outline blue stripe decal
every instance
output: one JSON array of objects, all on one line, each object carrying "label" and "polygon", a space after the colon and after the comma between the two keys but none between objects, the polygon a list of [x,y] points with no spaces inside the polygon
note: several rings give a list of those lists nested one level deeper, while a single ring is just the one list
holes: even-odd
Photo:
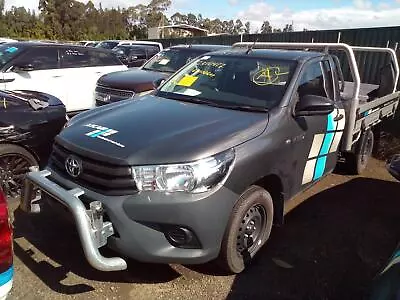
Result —
[{"label": "blue stripe decal", "polygon": [[324,155],[328,154],[329,150],[334,138],[334,134],[336,133],[331,132],[333,133],[329,133],[325,134],[324,140],[320,151],[319,155]]},{"label": "blue stripe decal", "polygon": [[107,132],[111,130],[109,129],[105,129],[107,130],[103,130],[94,134],[93,134],[89,136],[94,138]]},{"label": "blue stripe decal", "polygon": [[334,119],[334,115],[332,114],[336,113],[336,109],[335,111],[328,115],[327,126],[327,131],[335,131],[336,129]]},{"label": "blue stripe decal", "polygon": [[0,274],[0,286],[1,286],[7,283],[13,278],[14,270],[13,266],[11,266],[8,270]]},{"label": "blue stripe decal", "polygon": [[322,177],[324,173],[327,159],[327,156],[319,157],[316,163],[315,171],[313,180],[316,180]]}]

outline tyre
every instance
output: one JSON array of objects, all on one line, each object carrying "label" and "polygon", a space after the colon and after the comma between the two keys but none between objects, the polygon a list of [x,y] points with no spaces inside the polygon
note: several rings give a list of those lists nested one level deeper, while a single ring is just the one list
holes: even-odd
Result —
[{"label": "tyre", "polygon": [[217,260],[218,264],[227,272],[236,274],[242,272],[269,238],[273,223],[273,203],[271,195],[263,188],[256,186],[250,186],[240,197],[234,208],[222,242],[220,255]]},{"label": "tyre", "polygon": [[360,175],[366,169],[367,165],[372,153],[374,146],[374,136],[373,131],[369,129],[363,133],[358,143],[357,144],[355,153],[346,153],[346,163],[349,174]]},{"label": "tyre", "polygon": [[0,183],[1,187],[9,199],[20,197],[21,193],[24,183],[25,176],[31,166],[38,165],[38,162],[33,155],[23,148],[19,146],[10,144],[0,144]]}]

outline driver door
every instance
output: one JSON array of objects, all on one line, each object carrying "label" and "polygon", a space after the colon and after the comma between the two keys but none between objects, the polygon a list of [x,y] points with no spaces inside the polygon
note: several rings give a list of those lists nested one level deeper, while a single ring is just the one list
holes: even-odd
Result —
[{"label": "driver door", "polygon": [[[294,106],[293,129],[294,136],[293,143],[294,156],[296,175],[294,185],[294,193],[304,189],[320,179],[335,168],[337,161],[337,150],[342,137],[345,124],[345,113],[340,99],[338,86],[334,84],[338,80],[335,80],[336,73],[331,70],[335,70],[332,59],[323,59],[319,58],[308,63],[303,68],[297,90],[294,94],[292,102]],[[296,105],[306,95],[313,95],[327,98],[334,101],[335,109],[329,114],[325,114],[295,117]]]}]

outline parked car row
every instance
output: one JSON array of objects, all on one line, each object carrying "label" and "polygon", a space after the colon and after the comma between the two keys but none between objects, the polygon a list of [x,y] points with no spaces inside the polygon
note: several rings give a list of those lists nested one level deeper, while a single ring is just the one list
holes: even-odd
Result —
[{"label": "parked car row", "polygon": [[182,45],[175,46],[165,49],[160,52],[138,69],[133,69],[126,71],[109,73],[100,77],[97,83],[95,93],[95,100],[96,106],[100,106],[106,104],[123,100],[131,99],[145,94],[151,92],[155,89],[155,85],[159,85],[161,81],[169,77],[175,72],[189,62],[197,57],[206,53],[218,50],[229,49],[229,46],[215,45]]}]

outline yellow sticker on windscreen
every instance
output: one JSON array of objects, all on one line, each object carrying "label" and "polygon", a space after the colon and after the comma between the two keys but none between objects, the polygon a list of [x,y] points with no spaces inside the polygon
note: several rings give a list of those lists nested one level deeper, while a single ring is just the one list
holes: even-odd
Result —
[{"label": "yellow sticker on windscreen", "polygon": [[198,79],[198,77],[189,75],[185,75],[177,84],[178,85],[188,87],[192,86],[194,82]]}]

